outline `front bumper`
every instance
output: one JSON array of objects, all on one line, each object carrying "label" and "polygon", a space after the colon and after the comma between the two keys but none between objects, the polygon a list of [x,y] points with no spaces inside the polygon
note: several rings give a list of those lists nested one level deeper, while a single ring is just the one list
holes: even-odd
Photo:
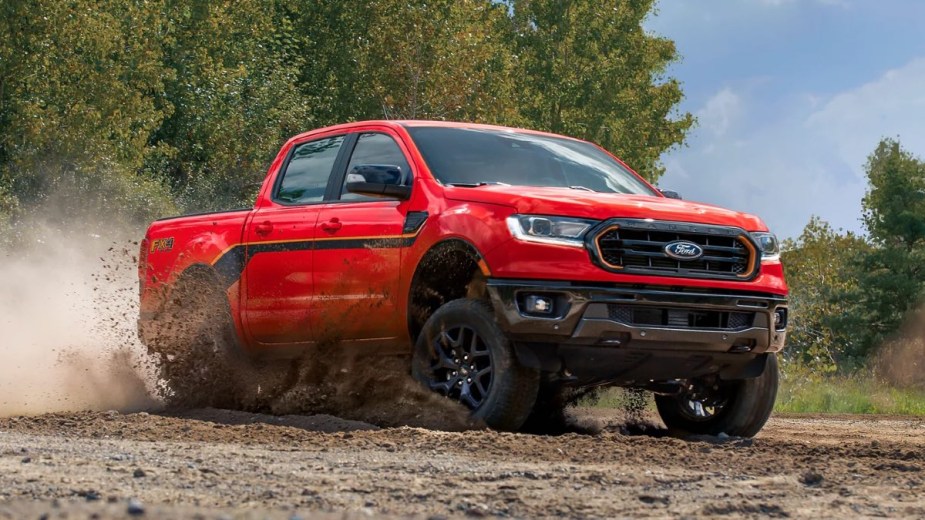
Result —
[{"label": "front bumper", "polygon": [[[565,370],[586,381],[632,382],[686,378],[718,373],[728,378],[753,377],[753,362],[765,354],[781,351],[786,341],[787,299],[770,294],[664,287],[574,283],[493,279],[488,282],[488,289],[500,326],[514,343],[521,362],[549,371]],[[553,302],[552,311],[543,315],[526,311],[526,301],[528,296],[540,296]]]}]

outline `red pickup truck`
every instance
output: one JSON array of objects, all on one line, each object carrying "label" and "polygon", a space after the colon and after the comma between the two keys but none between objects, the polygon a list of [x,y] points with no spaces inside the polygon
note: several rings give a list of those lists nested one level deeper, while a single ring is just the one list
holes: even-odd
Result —
[{"label": "red pickup truck", "polygon": [[528,419],[554,412],[562,391],[610,385],[654,391],[659,414],[670,429],[695,433],[752,436],[765,424],[773,406],[779,381],[776,354],[784,347],[787,327],[787,293],[777,241],[758,217],[713,206],[683,201],[675,193],[659,191],[602,148],[584,141],[541,132],[483,125],[424,121],[368,121],[323,128],[290,138],[272,163],[253,208],[164,219],[152,223],[142,243],[139,331],[144,343],[170,360],[183,353],[158,350],[168,316],[205,315],[187,328],[190,340],[216,329],[229,349],[254,357],[294,356],[320,344],[362,349],[373,364],[377,355],[407,355],[412,375],[427,387],[467,406],[475,417],[495,429],[518,430]]}]

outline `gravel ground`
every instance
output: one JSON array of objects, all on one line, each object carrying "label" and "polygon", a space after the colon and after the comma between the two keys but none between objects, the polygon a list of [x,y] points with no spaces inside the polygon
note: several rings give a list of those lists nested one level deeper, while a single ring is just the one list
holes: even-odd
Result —
[{"label": "gravel ground", "polygon": [[581,432],[554,437],[504,433],[483,430],[453,433],[406,427],[381,429],[369,424],[320,415],[279,417],[205,408],[177,414],[86,412],[0,419],[0,518],[115,518],[142,517],[199,518],[357,518],[369,516],[422,517],[500,516],[505,517],[718,517],[925,517],[925,421],[905,418],[842,416],[775,416],[756,439],[670,438],[659,427],[631,428],[616,410],[580,409],[573,412]]}]

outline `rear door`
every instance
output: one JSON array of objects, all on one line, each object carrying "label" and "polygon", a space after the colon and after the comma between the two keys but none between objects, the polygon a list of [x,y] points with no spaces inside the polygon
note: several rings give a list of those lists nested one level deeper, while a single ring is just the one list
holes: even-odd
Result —
[{"label": "rear door", "polygon": [[252,340],[261,344],[287,344],[311,342],[314,338],[312,327],[312,298],[314,293],[313,266],[313,245],[319,213],[322,209],[332,174],[346,157],[344,150],[347,135],[337,135],[315,139],[294,145],[282,167],[274,185],[270,203],[257,209],[245,228],[246,247],[244,275],[245,287],[243,314],[245,325]]},{"label": "rear door", "polygon": [[405,175],[407,185],[412,185],[412,175],[407,154],[397,137],[383,130],[358,133],[345,168],[339,174],[335,199],[321,208],[317,228],[314,261],[315,312],[313,326],[320,340],[377,340],[381,342],[406,336],[407,326],[397,305],[401,251],[409,239],[401,235],[409,202],[390,198],[374,198],[350,193],[345,190],[346,175],[356,164],[397,165]]}]

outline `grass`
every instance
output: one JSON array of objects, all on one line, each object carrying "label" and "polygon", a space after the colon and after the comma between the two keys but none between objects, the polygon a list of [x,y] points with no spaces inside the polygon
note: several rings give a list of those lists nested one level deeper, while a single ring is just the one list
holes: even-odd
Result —
[{"label": "grass", "polygon": [[[850,377],[841,376],[825,377],[805,377],[792,374],[783,374],[775,408],[775,413],[860,414],[871,414],[925,416],[925,389],[897,388],[880,382],[868,376]],[[646,394],[642,403],[637,398],[619,388],[604,389],[595,399],[584,399],[578,403],[583,406],[620,409],[647,409],[653,411],[655,407],[650,394]]]},{"label": "grass", "polygon": [[868,377],[849,378],[843,377],[811,378],[786,377],[782,378],[775,408],[775,412],[792,413],[833,413],[925,416],[925,389],[897,388]]}]

